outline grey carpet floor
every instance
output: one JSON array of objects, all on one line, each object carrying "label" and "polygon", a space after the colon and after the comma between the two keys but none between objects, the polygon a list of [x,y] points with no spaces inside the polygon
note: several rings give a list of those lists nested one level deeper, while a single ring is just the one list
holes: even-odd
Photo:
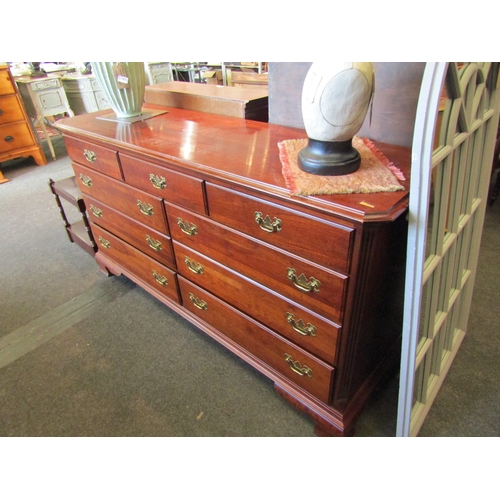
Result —
[{"label": "grey carpet floor", "polygon": [[[0,186],[0,436],[282,436],[313,437],[313,423],[277,395],[270,381],[124,277],[106,277],[98,269],[92,257],[68,240],[56,205],[47,184],[49,177],[58,180],[73,174],[62,140],[59,136],[54,140],[58,159],[41,168],[27,160],[17,160],[0,165],[10,182]],[[500,383],[497,303],[500,268],[498,264],[500,205],[498,201],[487,213],[469,332],[420,434],[424,436],[500,436]],[[356,436],[395,436],[398,383],[397,377],[379,389],[357,423]],[[68,211],[75,221],[79,214],[69,206]]]}]

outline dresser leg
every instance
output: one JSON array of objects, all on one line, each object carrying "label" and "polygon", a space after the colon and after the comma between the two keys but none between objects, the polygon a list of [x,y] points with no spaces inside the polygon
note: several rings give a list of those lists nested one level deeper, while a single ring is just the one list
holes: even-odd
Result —
[{"label": "dresser leg", "polygon": [[324,437],[345,437],[354,435],[354,422],[345,423],[341,414],[330,407],[316,400],[312,400],[306,399],[294,394],[290,391],[275,383],[275,391],[279,394],[293,406],[300,411],[308,415],[315,423],[314,432],[317,436]]},{"label": "dresser leg", "polygon": [[100,271],[108,277],[113,275],[113,273],[106,267],[98,262]]},{"label": "dresser leg", "polygon": [[345,430],[341,432],[335,428],[326,428],[321,423],[317,423],[314,428],[314,434],[319,437],[352,437],[354,434],[354,427],[352,426],[349,430]]},{"label": "dresser leg", "polygon": [[9,179],[5,178],[1,170],[0,171],[0,184],[2,183],[9,182]]},{"label": "dresser leg", "polygon": [[35,162],[38,166],[43,166],[47,164],[47,160],[43,151],[39,150],[38,151],[34,151],[32,155]]}]

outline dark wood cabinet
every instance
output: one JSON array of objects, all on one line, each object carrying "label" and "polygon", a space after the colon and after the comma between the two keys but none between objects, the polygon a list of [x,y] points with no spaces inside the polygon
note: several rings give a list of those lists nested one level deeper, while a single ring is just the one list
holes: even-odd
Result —
[{"label": "dark wood cabinet", "polygon": [[[273,380],[279,393],[314,420],[317,435],[352,435],[356,419],[374,389],[398,366],[402,317],[406,241],[407,179],[404,192],[296,197],[290,195],[282,175],[277,142],[306,136],[300,129],[168,107],[168,112],[141,122],[123,124],[99,119],[101,112],[60,120],[56,126],[64,133],[78,184],[87,205],[99,209],[89,214],[98,249],[95,258],[105,272],[123,274]],[[378,148],[409,177],[410,149],[378,143]]]}]

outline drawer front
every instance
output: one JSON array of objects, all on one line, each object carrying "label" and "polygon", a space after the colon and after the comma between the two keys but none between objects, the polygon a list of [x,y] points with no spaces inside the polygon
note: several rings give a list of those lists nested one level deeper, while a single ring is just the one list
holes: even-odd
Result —
[{"label": "drawer front", "polygon": [[56,79],[51,79],[36,81],[30,83],[31,87],[34,91],[39,91],[54,88],[58,88],[61,86],[60,82],[58,78],[54,78]]},{"label": "drawer front", "polygon": [[152,72],[160,70],[166,70],[171,69],[171,64],[169,63],[159,63],[157,64],[149,64],[149,67]]},{"label": "drawer front", "polygon": [[238,193],[212,184],[207,183],[206,188],[210,217],[226,225],[326,267],[342,272],[348,272],[350,265],[354,232],[351,228],[310,216],[304,215],[289,209],[255,198]]},{"label": "drawer front", "polygon": [[0,152],[4,153],[5,152],[11,151],[25,147],[32,146],[34,143],[29,127],[25,122],[5,125],[0,127]]},{"label": "drawer front", "polygon": [[175,261],[173,256],[172,245],[168,236],[142,224],[118,212],[100,201],[87,196],[83,196],[88,214],[91,221],[107,230],[146,254],[171,268],[175,268]]},{"label": "drawer front", "polygon": [[116,179],[123,180],[121,168],[119,163],[117,151],[109,149],[90,143],[69,137],[65,137],[65,142],[68,154],[72,160]]},{"label": "drawer front", "polygon": [[0,95],[13,94],[15,93],[15,89],[12,82],[7,69],[3,70],[0,70]]},{"label": "drawer front", "polygon": [[335,364],[336,345],[339,332],[339,327],[289,300],[238,274],[197,252],[176,242],[174,246],[178,272],[189,280],[199,285],[243,312],[268,326],[291,341],[330,364]]},{"label": "drawer front", "polygon": [[73,167],[78,185],[83,195],[87,195],[106,204],[112,208],[143,224],[156,230],[161,233],[168,234],[162,200],[149,194],[127,185],[122,182],[104,176],[95,171],[73,163]]},{"label": "drawer front", "polygon": [[171,238],[199,252],[305,307],[335,322],[340,322],[347,284],[347,277],[317,266],[244,235],[203,217],[166,203]]},{"label": "drawer front", "polygon": [[17,121],[24,121],[24,116],[20,104],[16,95],[11,95],[0,97],[0,125]]},{"label": "drawer front", "polygon": [[125,242],[98,226],[92,224],[92,231],[98,246],[98,251],[103,253],[126,270],[131,270],[132,274],[154,289],[177,303],[180,303],[178,292],[177,278],[175,273],[171,270],[157,261],[149,257]]},{"label": "drawer front", "polygon": [[202,320],[215,328],[242,348],[262,361],[267,365],[310,393],[325,403],[329,402],[334,373],[334,369],[276,334],[209,293],[180,277],[179,282],[183,306]]},{"label": "drawer front", "polygon": [[74,79],[63,80],[63,85],[66,92],[92,91],[92,87],[91,83],[89,79],[83,78],[84,79],[72,80]]},{"label": "drawer front", "polygon": [[120,153],[120,160],[125,180],[129,183],[152,194],[163,197],[166,200],[198,213],[205,214],[205,206],[204,183],[202,180],[193,177],[187,176],[155,164],[137,159]]}]

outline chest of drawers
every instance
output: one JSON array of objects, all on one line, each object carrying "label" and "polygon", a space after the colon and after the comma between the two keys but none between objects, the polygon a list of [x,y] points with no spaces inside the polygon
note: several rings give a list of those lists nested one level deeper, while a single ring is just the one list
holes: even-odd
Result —
[{"label": "chest of drawers", "polygon": [[[398,363],[402,316],[408,192],[300,197],[291,197],[284,183],[277,145],[280,140],[304,137],[304,131],[263,123],[172,108],[165,114],[129,125],[99,119],[100,112],[57,121],[57,127],[63,132],[75,174],[87,206],[98,249],[95,258],[105,273],[123,274],[274,381],[277,392],[313,419],[317,435],[352,435],[356,419],[371,394]],[[380,149],[407,174],[410,162],[409,150],[379,143]]]},{"label": "chest of drawers", "polygon": [[[14,158],[32,156],[37,164],[41,166],[47,163],[43,150],[39,143],[38,139],[30,124],[29,118],[24,108],[18,91],[15,83],[10,73],[8,66],[4,65],[0,65],[0,163]],[[0,173],[0,179],[3,177]]]}]

